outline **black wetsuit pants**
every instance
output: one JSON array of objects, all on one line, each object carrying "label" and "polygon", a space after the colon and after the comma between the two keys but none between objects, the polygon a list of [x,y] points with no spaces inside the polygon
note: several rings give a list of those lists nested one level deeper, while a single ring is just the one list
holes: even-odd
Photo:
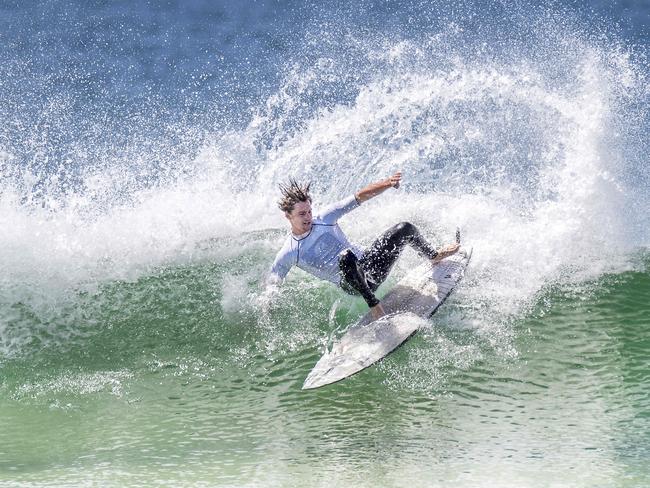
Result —
[{"label": "black wetsuit pants", "polygon": [[379,301],[373,293],[386,278],[406,244],[410,245],[421,254],[431,259],[437,255],[436,251],[422,236],[416,227],[408,222],[402,222],[390,228],[375,240],[360,259],[349,249],[344,250],[339,257],[339,266],[341,274],[341,286],[348,293],[361,295],[370,307],[377,305]]}]

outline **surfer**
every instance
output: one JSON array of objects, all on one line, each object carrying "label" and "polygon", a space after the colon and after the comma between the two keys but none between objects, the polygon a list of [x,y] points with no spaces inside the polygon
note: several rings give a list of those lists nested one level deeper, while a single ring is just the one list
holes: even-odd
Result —
[{"label": "surfer", "polygon": [[316,216],[312,216],[312,199],[310,195],[310,183],[301,184],[292,179],[280,186],[281,196],[278,205],[291,225],[291,232],[275,259],[267,282],[271,287],[281,283],[293,265],[319,278],[332,282],[350,294],[361,295],[369,306],[373,318],[377,319],[385,315],[384,309],[374,293],[387,276],[407,243],[434,264],[458,251],[459,243],[450,244],[437,250],[424,239],[417,228],[409,222],[402,222],[392,227],[379,236],[365,251],[350,242],[337,223],[340,218],[363,203],[390,188],[399,188],[402,172],[398,172],[388,178],[368,185],[352,195],[322,209]]}]

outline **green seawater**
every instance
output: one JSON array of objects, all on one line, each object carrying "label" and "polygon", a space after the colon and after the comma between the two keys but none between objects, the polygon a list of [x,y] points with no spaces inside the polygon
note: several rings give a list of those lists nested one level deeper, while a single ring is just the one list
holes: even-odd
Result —
[{"label": "green seawater", "polygon": [[364,312],[362,304],[328,286],[299,276],[289,283],[279,304],[264,313],[250,303],[258,285],[249,270],[260,266],[253,258],[159,269],[130,282],[112,282],[39,307],[24,301],[3,303],[4,331],[0,371],[0,486],[340,486],[650,487],[650,278],[647,254],[634,270],[605,275],[587,282],[549,284],[515,314],[505,314],[499,322],[479,321],[484,304],[468,303],[462,287],[472,287],[471,272],[426,328],[381,363],[345,381],[315,391],[301,391],[302,382],[329,342]]}]

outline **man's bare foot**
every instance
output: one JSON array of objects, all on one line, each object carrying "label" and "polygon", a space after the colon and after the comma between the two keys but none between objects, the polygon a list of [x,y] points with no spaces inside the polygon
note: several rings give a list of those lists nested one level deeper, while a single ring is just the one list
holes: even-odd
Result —
[{"label": "man's bare foot", "polygon": [[455,243],[444,246],[438,250],[438,254],[432,259],[432,263],[435,265],[443,259],[454,254],[458,251],[460,247],[460,243]]},{"label": "man's bare foot", "polygon": [[373,317],[373,320],[377,320],[382,317],[386,315],[386,314],[381,303],[378,303],[378,304],[370,308],[370,312],[372,317]]}]

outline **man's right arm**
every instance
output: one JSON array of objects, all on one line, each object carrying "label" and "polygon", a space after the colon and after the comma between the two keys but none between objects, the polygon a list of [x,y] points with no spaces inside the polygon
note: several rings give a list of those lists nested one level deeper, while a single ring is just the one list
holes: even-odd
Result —
[{"label": "man's right arm", "polygon": [[283,248],[277,255],[265,281],[265,287],[262,293],[259,294],[257,300],[263,310],[267,310],[275,300],[275,298],[280,294],[279,287],[293,265],[290,254],[285,252],[284,246]]},{"label": "man's right arm", "polygon": [[266,280],[267,288],[272,287],[276,288],[281,284],[293,265],[292,253],[285,245],[277,254]]}]

